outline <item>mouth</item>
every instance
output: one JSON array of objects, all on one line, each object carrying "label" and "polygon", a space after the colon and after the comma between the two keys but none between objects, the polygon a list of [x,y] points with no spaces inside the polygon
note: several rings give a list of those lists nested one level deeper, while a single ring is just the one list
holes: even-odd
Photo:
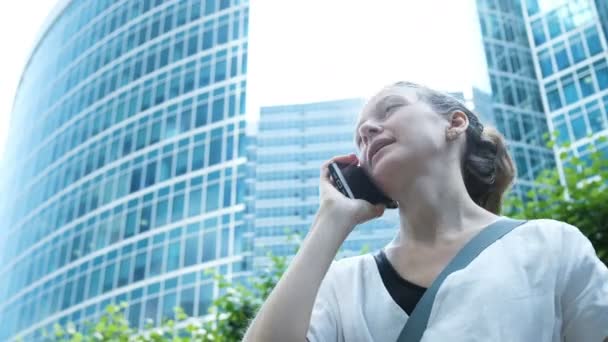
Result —
[{"label": "mouth", "polygon": [[384,145],[383,145],[376,150],[372,155],[371,153],[370,162],[370,166],[375,165],[375,161],[379,155],[380,155],[384,148],[392,144],[389,143]]}]

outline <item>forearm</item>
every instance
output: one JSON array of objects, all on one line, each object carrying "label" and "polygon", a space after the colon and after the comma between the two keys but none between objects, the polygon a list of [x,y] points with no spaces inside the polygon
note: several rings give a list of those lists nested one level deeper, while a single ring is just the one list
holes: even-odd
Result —
[{"label": "forearm", "polygon": [[317,215],[309,233],[287,269],[259,311],[244,337],[244,341],[304,341],[309,325],[312,310],[319,287],[340,246],[350,231],[349,223],[327,214],[321,208]]}]

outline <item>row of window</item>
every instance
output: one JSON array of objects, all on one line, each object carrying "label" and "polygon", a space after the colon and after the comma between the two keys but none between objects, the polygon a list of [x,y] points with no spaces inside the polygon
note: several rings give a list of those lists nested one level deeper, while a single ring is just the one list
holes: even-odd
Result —
[{"label": "row of window", "polygon": [[[148,163],[138,163],[134,168],[125,170],[119,174],[108,173],[106,180],[98,179],[84,185],[81,190],[62,197],[18,230],[14,231],[8,238],[16,242],[6,248],[3,255],[5,260],[9,260],[18,255],[22,257],[29,255],[28,248],[42,239],[49,240],[53,233],[65,225],[75,222],[82,222],[79,218],[107,205],[115,198],[119,198],[151,186],[157,178],[159,183],[165,181],[175,176],[178,171],[180,154],[178,153],[178,160],[174,161],[173,154],[164,157],[152,160]],[[191,201],[188,208],[189,216],[196,215],[202,211],[211,211],[220,207],[243,203],[243,197],[245,193],[245,168],[242,164],[238,169],[238,175],[232,176],[231,168],[226,169],[225,179],[223,183],[223,191],[220,183],[216,180],[220,175],[219,171],[211,172],[205,178],[201,177],[194,178],[198,184],[189,185],[201,187],[199,182],[205,181],[207,191],[205,196],[208,200],[202,201],[203,191],[192,193],[193,198],[198,198],[200,202]],[[158,209],[159,217],[166,220],[156,220],[159,226],[183,216],[183,208],[173,206],[175,215],[171,214],[171,219],[167,222],[167,215],[160,215],[168,210],[169,201]],[[108,208],[98,217],[107,217],[112,211]],[[164,188],[158,191],[159,196],[163,196],[170,188]],[[112,210],[120,212],[123,204],[119,204]],[[115,222],[115,229],[120,229],[120,222]],[[153,215],[149,210],[141,214]],[[89,218],[87,222],[94,222],[95,218]],[[148,194],[148,200],[152,200],[152,195]],[[78,225],[72,225],[72,229],[77,229]]]},{"label": "row of window", "polygon": [[311,144],[323,144],[335,142],[352,142],[354,139],[354,132],[321,133],[305,132],[308,134],[283,136],[274,136],[260,137],[258,136],[256,144],[259,150],[268,147],[277,147],[281,146],[286,147],[292,145],[301,146]]},{"label": "row of window", "polygon": [[[147,319],[157,324],[162,319],[174,317],[173,307],[178,306],[183,308],[189,316],[204,316],[207,312],[211,302],[219,289],[211,275],[216,272],[226,275],[234,274],[228,268],[236,269],[246,262],[240,262],[231,264],[225,264],[218,267],[190,273],[155,282],[146,286],[138,287],[109,298],[89,304],[85,307],[60,317],[57,321],[47,324],[23,339],[26,340],[42,340],[43,331],[52,332],[55,322],[65,327],[68,322],[76,323],[76,328],[82,328],[85,321],[91,322],[96,321],[109,305],[125,302],[129,304],[125,314],[133,328],[142,328]],[[68,294],[60,285],[38,298],[34,298],[20,306],[11,308],[2,315],[10,327],[10,331],[4,331],[6,338],[17,331],[34,326],[53,312],[50,308],[60,306],[67,297],[72,297],[79,294],[77,282],[73,284],[77,289]],[[15,326],[16,322],[22,322],[19,327]],[[247,260],[248,265],[252,265],[251,261]]]},{"label": "row of window", "polygon": [[498,75],[494,72],[490,72],[490,80],[492,91],[492,96],[495,103],[500,103],[526,110],[541,112],[543,109],[539,90],[536,81],[530,81],[510,76]]},{"label": "row of window", "polygon": [[318,186],[309,187],[307,186],[299,186],[295,185],[287,189],[256,189],[255,194],[256,200],[278,199],[285,200],[291,199],[304,200],[307,196],[318,197]]},{"label": "row of window", "polygon": [[494,107],[494,117],[497,128],[508,140],[512,141],[521,142],[541,147],[545,145],[542,136],[549,131],[548,130],[545,114],[540,113],[535,115],[508,109],[503,109],[499,107]]},{"label": "row of window", "polygon": [[277,218],[287,216],[300,216],[313,215],[318,209],[318,204],[308,205],[301,204],[303,205],[294,205],[290,206],[286,205],[280,206],[275,206],[267,208],[256,208],[256,218],[260,219],[265,218],[271,218],[275,217]]},{"label": "row of window", "polygon": [[506,16],[493,12],[489,12],[479,16],[481,31],[484,38],[491,38],[491,39],[515,43],[524,47],[528,47],[528,40],[525,25],[522,18],[514,16]]},{"label": "row of window", "polygon": [[[107,68],[102,72],[98,72],[101,68],[137,47],[129,39],[135,36],[134,32],[128,35],[119,36],[107,46],[103,46],[95,50],[97,52],[81,60],[79,64],[67,72],[60,78],[52,82],[47,81],[50,92],[38,90],[37,101],[28,104],[29,112],[42,113],[56,104],[75,88],[84,88],[95,83],[99,87],[95,95],[97,100],[112,92],[117,87],[123,86],[168,65],[189,57],[201,51],[206,51],[217,45],[228,43],[229,25],[237,30],[233,35],[232,40],[239,39],[239,22],[243,19],[237,11],[230,22],[227,15],[216,20],[211,20],[202,25],[198,25],[186,31],[178,32],[145,50],[130,56],[111,69]],[[143,46],[147,41],[145,35],[136,43]],[[42,125],[47,126],[52,124],[45,121]],[[94,73],[98,73],[93,77],[88,77]],[[107,78],[107,82],[99,81]],[[214,24],[219,26],[215,29]],[[45,131],[49,131],[48,126]]]},{"label": "row of window", "polygon": [[260,171],[259,168],[256,171],[256,179],[258,182],[271,181],[284,181],[298,179],[306,180],[307,179],[315,179],[319,177],[319,168],[309,169],[296,170],[290,169],[275,169],[268,171]]},{"label": "row of window", "polygon": [[337,125],[341,126],[346,125],[354,127],[354,118],[345,117],[337,117],[334,116],[330,117],[316,119],[304,118],[296,118],[288,121],[284,120],[260,122],[259,128],[260,132],[275,130],[295,129],[304,130],[308,128],[325,127],[332,125]]},{"label": "row of window", "polygon": [[[243,202],[245,193],[244,188],[244,174],[226,176],[219,180],[220,172],[216,171],[208,175],[203,183],[203,177],[196,177],[189,182],[190,187],[185,190],[186,182],[180,182],[173,186],[173,192],[170,192],[171,187],[162,188],[157,191],[146,194],[141,201],[137,198],[126,203],[120,204],[76,224],[58,234],[49,229],[53,224],[40,224],[38,232],[48,230],[47,235],[41,236],[47,242],[29,250],[18,250],[12,252],[24,252],[7,271],[16,274],[1,287],[7,286],[9,291],[1,291],[2,295],[10,296],[43,276],[96,251],[141,233],[192,217],[207,213],[211,213],[221,208],[226,208]],[[71,208],[86,206],[87,202],[96,199],[82,196],[79,202],[66,203]]]},{"label": "row of window", "polygon": [[[338,148],[340,149],[336,149],[321,151],[308,151],[295,154],[288,151],[281,153],[273,153],[269,154],[257,155],[257,161],[260,165],[270,163],[300,162],[304,162],[328,160],[334,156],[344,154],[346,150],[346,153],[351,152],[347,149],[343,148]],[[344,145],[354,145],[352,142]]]},{"label": "row of window", "polygon": [[[170,51],[173,58],[185,58],[175,52],[183,48],[177,44],[173,46],[166,42],[164,47],[156,46],[126,60],[122,63],[96,77],[68,97],[64,96],[60,104],[54,107],[41,123],[31,128],[35,134],[27,141],[24,148],[31,148],[37,145],[45,139],[54,131],[61,127],[76,116],[82,116],[85,109],[114,92],[169,64]],[[243,43],[239,46],[223,49],[202,57],[199,61],[192,60],[185,64],[174,66],[169,70],[146,80],[143,85],[139,84],[133,88],[111,96],[119,98],[127,93],[139,92],[141,88],[148,88],[157,83],[156,92],[153,98],[149,90],[147,97],[143,97],[140,106],[130,110],[144,110],[149,107],[198,88],[205,87],[211,83],[220,82],[229,77],[246,74],[247,50],[247,44]],[[47,108],[51,108],[53,104],[41,107],[36,113],[45,113]]]},{"label": "row of window", "polygon": [[585,26],[593,21],[593,12],[589,0],[579,1],[573,1],[547,13],[541,17],[531,22],[531,27],[535,45],[538,46],[542,45],[546,42],[563,34],[571,31],[579,27]]},{"label": "row of window", "polygon": [[507,47],[502,44],[498,44],[490,42],[485,42],[484,49],[486,56],[486,60],[490,69],[496,69],[503,72],[513,74],[520,76],[527,77],[531,79],[535,79],[534,69],[531,55],[529,49],[516,48],[511,46]]},{"label": "row of window", "polygon": [[577,33],[572,35],[567,39],[555,43],[549,48],[544,49],[538,52],[539,63],[542,74],[545,78],[557,72],[565,69],[600,53],[604,50],[603,49],[595,25],[584,30],[584,33]]},{"label": "row of window", "polygon": [[[78,148],[70,153],[69,157],[56,160],[49,158],[48,163],[52,162],[53,167],[47,169],[39,176],[33,179],[29,178],[26,192],[17,193],[17,198],[23,199],[23,213],[28,213],[49,198],[78,180],[115,161],[128,156],[146,147],[209,124],[232,118],[240,111],[239,115],[244,115],[244,91],[240,95],[240,109],[237,109],[237,93],[225,94],[225,88],[217,88],[211,94],[205,93],[197,96],[195,104],[190,98],[145,117],[124,127],[119,128],[88,145],[83,144],[89,136],[94,136],[96,132],[105,126],[110,127],[112,120],[111,112],[102,113],[77,124],[72,136],[65,135],[58,137],[57,142],[54,146],[64,146],[61,151],[67,150],[68,146],[73,145]],[[244,132],[244,121],[240,121],[239,130],[243,138],[239,142],[243,150],[245,145]],[[232,159],[232,141],[228,141],[230,150],[226,153],[226,159]],[[228,135],[234,131],[234,124],[227,124]],[[207,142],[206,133],[199,136],[199,141]],[[98,119],[105,113],[103,127]],[[215,150],[213,155],[221,157],[221,150]],[[114,119],[122,119],[118,112]],[[57,152],[57,158],[62,156]]]},{"label": "row of window", "polygon": [[[78,66],[91,68],[95,64],[94,71],[121,55],[122,50],[125,45],[125,53],[137,46],[142,45],[149,31],[150,40],[193,21],[198,20],[201,16],[201,1],[187,0],[182,0],[175,4],[170,4],[163,9],[156,11],[151,7],[159,7],[164,3],[160,0],[153,3],[148,0],[124,1],[108,13],[96,18],[91,18],[92,22],[86,28],[71,35],[61,36],[62,40],[54,41],[52,36],[45,38],[40,49],[46,51],[45,59],[36,62],[28,73],[31,84],[40,84],[43,80],[48,83],[59,75],[65,79],[75,77],[70,75],[76,65],[71,63],[78,58]],[[211,15],[215,10],[215,2],[210,0],[205,8],[205,15]],[[136,17],[139,21],[129,27],[129,39],[125,39],[127,35],[126,30],[120,30]],[[111,38],[101,46],[94,46],[117,31],[123,31]],[[224,9],[229,2],[222,0]],[[84,59],[80,59],[86,52],[90,52]],[[149,15],[143,15],[149,11],[156,12]],[[66,41],[64,37],[73,37]],[[66,17],[62,15],[60,20]],[[137,37],[139,41],[135,43]]]},{"label": "row of window", "polygon": [[522,16],[520,0],[477,0],[477,5],[478,9],[484,11],[489,10],[502,12],[502,14],[510,14],[518,17]]},{"label": "row of window", "polygon": [[520,146],[515,146],[510,149],[514,161],[516,165],[518,179],[532,181],[536,179],[544,169],[550,169],[555,167],[555,159],[552,151],[548,149],[543,149]]},{"label": "row of window", "polygon": [[567,106],[596,93],[601,90],[608,89],[608,66],[605,58],[602,59],[588,66],[583,67],[556,80],[546,83],[545,87],[550,110],[555,111],[565,106]]},{"label": "row of window", "polygon": [[563,145],[569,142],[574,142],[584,138],[591,134],[597,133],[608,128],[608,96],[604,96],[602,100],[596,100],[590,101],[582,105],[565,112],[555,115],[552,119],[554,130],[558,133],[557,142],[558,145]]}]

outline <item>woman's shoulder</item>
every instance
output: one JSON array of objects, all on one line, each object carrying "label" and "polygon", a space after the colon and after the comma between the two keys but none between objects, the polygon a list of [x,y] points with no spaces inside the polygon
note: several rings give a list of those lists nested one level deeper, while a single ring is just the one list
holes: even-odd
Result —
[{"label": "woman's shoulder", "polygon": [[346,257],[333,261],[327,274],[335,281],[344,282],[365,280],[366,278],[364,275],[374,271],[373,267],[376,267],[375,261],[373,256],[370,252],[365,254]]},{"label": "woman's shoulder", "polygon": [[533,234],[542,239],[557,242],[563,242],[564,239],[568,240],[573,238],[577,239],[585,236],[578,227],[577,227],[565,222],[553,219],[532,219],[526,221],[521,227],[525,229],[517,230],[521,234],[529,235]]}]

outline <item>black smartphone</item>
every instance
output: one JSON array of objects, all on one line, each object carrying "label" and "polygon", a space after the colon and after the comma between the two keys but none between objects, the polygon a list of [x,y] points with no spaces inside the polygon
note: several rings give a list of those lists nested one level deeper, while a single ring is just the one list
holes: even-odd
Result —
[{"label": "black smartphone", "polygon": [[387,208],[392,209],[399,207],[397,203],[382,192],[363,168],[356,164],[332,162],[329,166],[329,171],[335,187],[343,194],[349,198],[358,199],[363,199],[373,204],[383,203]]}]

